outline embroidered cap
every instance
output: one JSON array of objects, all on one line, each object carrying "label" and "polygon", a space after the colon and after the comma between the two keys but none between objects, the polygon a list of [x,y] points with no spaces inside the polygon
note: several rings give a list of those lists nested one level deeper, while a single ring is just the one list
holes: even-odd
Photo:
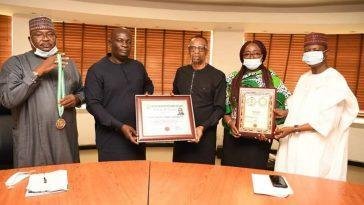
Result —
[{"label": "embroidered cap", "polygon": [[29,28],[30,32],[38,30],[44,30],[42,29],[51,30],[55,30],[52,20],[50,18],[42,16],[43,17],[37,17],[30,20],[29,21]]},{"label": "embroidered cap", "polygon": [[327,47],[328,45],[328,43],[326,35],[322,33],[315,33],[313,32],[306,35],[304,41],[304,47],[310,45],[321,45]]}]

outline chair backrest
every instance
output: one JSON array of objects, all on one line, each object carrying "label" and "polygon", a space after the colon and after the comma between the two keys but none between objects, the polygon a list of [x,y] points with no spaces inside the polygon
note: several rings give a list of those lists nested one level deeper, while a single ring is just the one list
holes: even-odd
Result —
[{"label": "chair backrest", "polygon": [[8,169],[13,168],[13,141],[11,131],[12,133],[13,121],[11,115],[10,116],[10,111],[0,106],[0,158],[0,169]]}]

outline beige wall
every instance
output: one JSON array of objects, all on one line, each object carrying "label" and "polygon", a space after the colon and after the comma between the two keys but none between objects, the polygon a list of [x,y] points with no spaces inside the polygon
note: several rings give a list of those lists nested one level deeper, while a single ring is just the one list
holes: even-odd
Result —
[{"label": "beige wall", "polygon": [[[240,49],[243,44],[243,32],[235,31],[214,30],[213,33],[213,38],[211,47],[211,51],[212,55],[211,64],[215,67],[223,71],[225,75],[229,75],[232,71],[240,69],[241,63],[239,59],[239,55]],[[217,144],[222,146],[223,134],[223,128],[220,121],[220,124],[218,125],[217,136]]]},{"label": "beige wall", "polygon": [[231,73],[232,71],[240,69],[241,65],[240,61],[239,56],[240,49],[244,42],[244,33],[239,31],[227,31],[213,30],[213,37],[212,64],[217,68],[223,71],[227,75]]},{"label": "beige wall", "polygon": [[[226,74],[230,73],[234,70],[239,69],[240,65],[239,57],[238,53],[243,42],[243,32],[233,31],[216,30],[213,32],[212,59],[212,65],[222,70]],[[14,15],[13,22],[13,55],[26,52],[31,48],[27,39],[28,35],[28,18],[21,15]],[[364,142],[364,120],[358,121],[352,126],[349,141],[349,160],[364,162],[364,149],[362,149]],[[87,145],[95,143],[94,124],[94,119],[84,108],[77,111],[77,116],[79,135],[79,141],[80,145]],[[218,133],[218,144],[222,144],[222,139],[223,131],[221,126],[219,126]]]},{"label": "beige wall", "polygon": [[29,28],[28,24],[29,18],[25,16],[15,14],[13,17],[13,22],[12,26],[13,30],[12,47],[12,54],[15,55],[21,54],[25,52],[30,50],[31,48],[30,44],[28,40],[29,32]]}]

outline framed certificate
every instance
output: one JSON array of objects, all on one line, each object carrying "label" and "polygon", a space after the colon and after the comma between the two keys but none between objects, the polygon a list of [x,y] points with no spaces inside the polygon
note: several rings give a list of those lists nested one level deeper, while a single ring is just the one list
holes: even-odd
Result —
[{"label": "framed certificate", "polygon": [[274,110],[275,106],[276,90],[274,89],[256,88],[247,88],[241,87],[239,91],[239,95],[236,124],[237,128],[242,135],[248,137],[254,137],[261,133],[269,136],[273,134],[275,127],[274,119],[275,120],[273,109]]},{"label": "framed certificate", "polygon": [[155,96],[135,95],[136,113],[136,127],[138,134],[137,142],[161,142],[182,141],[195,140],[195,123],[192,104],[191,95],[162,96]]}]

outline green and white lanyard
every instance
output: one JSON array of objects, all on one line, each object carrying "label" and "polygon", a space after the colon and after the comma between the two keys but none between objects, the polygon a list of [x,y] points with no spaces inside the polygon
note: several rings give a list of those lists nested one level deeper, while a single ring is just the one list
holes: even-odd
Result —
[{"label": "green and white lanyard", "polygon": [[59,119],[57,120],[56,125],[57,129],[62,129],[65,127],[66,123],[62,116],[64,112],[64,106],[60,105],[59,103],[61,99],[65,97],[65,86],[64,71],[62,67],[62,58],[60,53],[57,54],[58,69],[58,73],[57,90],[57,107]]}]

